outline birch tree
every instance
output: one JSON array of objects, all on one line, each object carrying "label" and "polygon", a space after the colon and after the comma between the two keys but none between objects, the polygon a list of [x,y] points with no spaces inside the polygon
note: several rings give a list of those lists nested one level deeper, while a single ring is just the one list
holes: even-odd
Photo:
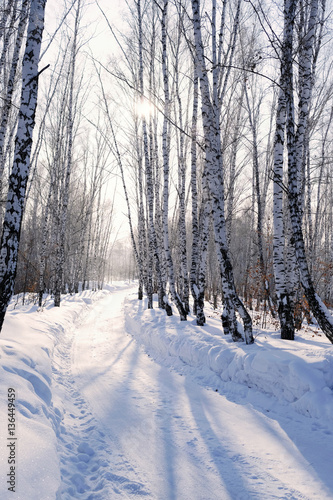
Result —
[{"label": "birch tree", "polygon": [[312,312],[321,328],[329,340],[333,343],[333,318],[315,290],[306,259],[305,247],[302,226],[302,197],[301,184],[304,147],[305,136],[308,122],[310,102],[313,85],[313,51],[315,40],[315,28],[318,21],[318,0],[311,0],[307,29],[303,42],[302,59],[302,79],[299,92],[299,117],[296,129],[295,108],[293,90],[293,41],[294,23],[297,4],[297,0],[286,0],[285,9],[286,27],[286,42],[284,46],[284,57],[286,64],[286,71],[285,88],[287,111],[287,125],[288,169],[288,196],[290,215],[297,261],[300,273],[300,277],[304,292]]},{"label": "birch tree", "polygon": [[64,168],[64,186],[63,184],[61,211],[59,223],[59,238],[56,267],[56,272],[54,292],[54,305],[59,308],[60,304],[61,291],[63,284],[63,277],[65,258],[65,239],[68,209],[70,180],[71,175],[73,158],[74,120],[74,84],[76,77],[76,63],[78,47],[78,34],[81,11],[81,1],[77,0],[77,2],[73,32],[73,38],[70,57],[70,61],[68,77],[69,82],[68,95],[68,111],[66,127],[67,133],[67,144]]},{"label": "birch tree", "polygon": [[35,116],[37,104],[38,82],[38,65],[44,25],[44,19],[46,0],[31,0],[27,33],[27,38],[22,65],[22,88],[19,115],[15,145],[14,159],[9,182],[6,209],[3,225],[0,247],[0,329],[2,327],[7,307],[13,293],[17,264],[18,251],[26,189],[29,173],[31,149],[32,145],[32,136],[35,124]]},{"label": "birch tree", "polygon": [[[211,198],[214,233],[217,252],[221,269],[221,274],[224,304],[222,316],[222,321],[225,334],[231,333],[232,337],[235,341],[242,339],[242,335],[238,328],[236,317],[236,308],[242,319],[244,326],[244,335],[246,343],[253,343],[251,318],[244,306],[236,291],[234,282],[233,271],[228,248],[225,216],[224,211],[224,194],[223,163],[218,112],[220,106],[216,107],[216,97],[215,82],[217,78],[213,76],[213,96],[211,96],[203,42],[201,30],[200,5],[199,0],[192,0],[193,25],[198,76],[199,76],[201,95],[202,117],[205,145],[205,164],[202,183],[207,182]],[[235,44],[235,37],[231,43]],[[213,66],[213,74],[216,69]],[[224,91],[222,88],[222,97]]]},{"label": "birch tree", "polygon": [[[149,154],[149,146],[147,124],[145,115],[143,113],[142,120],[143,148],[145,169],[147,202],[148,220],[148,229],[147,234],[148,238],[147,267],[147,286],[148,308],[153,308],[153,266],[155,262],[159,294],[159,306],[163,308],[167,308],[167,313],[171,315],[171,309],[168,303],[167,297],[165,293],[161,267],[161,257],[159,253],[159,248],[156,234],[154,212],[154,191],[153,172],[152,155]],[[137,6],[138,14],[139,69],[139,89],[141,96],[144,96],[143,65],[143,41],[141,4],[140,0],[138,0]],[[163,43],[163,16],[162,18],[162,45]],[[166,8],[165,13],[166,16]]]},{"label": "birch tree", "polygon": [[190,280],[190,286],[193,299],[193,312],[196,316],[198,313],[198,281],[199,277],[198,273],[199,251],[199,214],[198,199],[197,160],[197,147],[198,107],[199,97],[198,78],[194,64],[193,75],[193,100],[192,111],[191,134],[191,205],[192,227],[192,242],[191,257]]},{"label": "birch tree", "polygon": [[[2,195],[3,187],[3,179],[5,171],[6,149],[6,138],[8,134],[8,127],[10,123],[10,116],[11,116],[13,100],[16,88],[19,65],[21,59],[20,55],[27,23],[29,8],[29,0],[24,0],[22,3],[19,15],[19,21],[16,32],[16,37],[14,41],[14,49],[11,61],[11,65],[7,83],[4,87],[4,101],[1,110],[0,133],[0,196]],[[3,52],[0,65],[2,65],[2,61],[5,59],[6,41],[4,41]],[[13,18],[17,13],[14,6]],[[3,82],[6,80],[3,77]]]},{"label": "birch tree", "polygon": [[174,60],[173,75],[175,91],[175,121],[177,125],[176,133],[177,143],[178,171],[178,180],[177,191],[179,204],[178,215],[178,237],[179,271],[178,281],[179,283],[179,293],[185,309],[189,314],[189,284],[187,254],[186,214],[186,181],[187,159],[187,137],[185,133],[185,125],[187,122],[188,96],[182,97],[181,90],[181,84],[183,79],[181,67],[186,63],[182,57],[184,49],[182,42],[182,29],[184,22],[185,11],[183,7],[177,11],[178,16],[176,28],[176,35],[174,38],[174,44],[170,39],[170,43]]},{"label": "birch tree", "polygon": [[[281,339],[294,340],[294,305],[292,285],[292,281],[288,272],[286,264],[286,251],[288,243],[288,239],[286,237],[287,225],[284,207],[284,194],[288,192],[285,182],[284,171],[284,151],[287,115],[286,88],[287,52],[286,45],[291,43],[291,35],[293,19],[289,17],[289,12],[290,6],[287,0],[285,3],[285,13],[284,32],[282,44],[282,52],[280,74],[280,83],[276,114],[276,124],[274,144],[273,189],[273,210],[274,232],[273,249],[274,247],[274,264],[275,284],[279,318],[281,330]],[[293,17],[296,11],[291,11]]]},{"label": "birch tree", "polygon": [[286,122],[286,100],[283,86],[284,74],[284,66],[282,61],[281,66],[281,72],[280,87],[276,116],[276,126],[274,148],[274,183],[273,187],[274,191],[273,205],[274,235],[273,245],[274,251],[274,260],[275,286],[277,299],[278,311],[281,329],[281,338],[292,340],[294,339],[294,332],[293,303],[291,285],[287,273],[285,252],[287,243],[285,231],[284,194],[286,189],[283,172],[285,132]]},{"label": "birch tree", "polygon": [[161,24],[162,42],[162,68],[163,78],[164,100],[164,115],[163,120],[162,143],[163,167],[163,225],[164,249],[166,260],[168,279],[171,296],[176,305],[180,316],[180,320],[183,321],[187,319],[187,312],[176,289],[175,284],[174,266],[170,248],[169,235],[169,223],[168,221],[169,207],[169,136],[168,129],[169,125],[168,118],[170,114],[169,77],[168,79],[167,56],[167,33],[166,28],[167,16],[168,0],[164,0],[162,10]]}]

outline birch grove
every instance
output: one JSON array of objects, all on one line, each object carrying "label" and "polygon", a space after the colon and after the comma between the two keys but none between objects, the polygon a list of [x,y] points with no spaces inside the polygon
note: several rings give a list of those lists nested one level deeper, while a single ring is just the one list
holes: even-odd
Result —
[{"label": "birch grove", "polygon": [[[50,68],[39,61],[45,2],[34,0],[1,1],[0,17],[0,73],[2,78],[0,128],[0,178],[2,234],[0,276],[2,321],[12,293],[34,294],[41,309],[48,293],[59,307],[62,293],[75,293],[88,286],[99,289],[108,278],[127,274],[138,282],[138,298],[150,309],[157,307],[183,321],[194,318],[198,328],[205,325],[207,300],[221,317],[221,333],[235,341],[252,344],[258,316],[263,327],[269,315],[279,329],[283,340],[293,340],[304,321],[315,322],[333,344],[333,322],[330,310],[333,305],[333,180],[331,175],[333,102],[331,0],[279,0],[272,6],[262,0],[247,2],[243,0],[129,0],[124,7],[124,22],[117,27],[98,3],[96,8],[117,49],[117,57],[101,58],[92,51],[85,17],[86,1],[64,2],[59,24],[45,46],[50,51]],[[117,214],[123,212],[128,222],[129,244],[117,240]],[[21,130],[29,116],[27,149],[21,153]],[[43,84],[38,93],[38,108],[33,145],[32,136],[37,99],[38,63]],[[26,69],[28,43],[34,43],[33,68]],[[121,191],[125,208],[118,208],[115,193]],[[109,182],[120,179],[110,195]],[[36,40],[28,35],[37,23]],[[126,259],[113,257],[125,248]],[[29,88],[30,103],[24,98],[25,87]],[[34,8],[39,16],[31,19]]]},{"label": "birch grove", "polygon": [[[273,42],[269,35],[273,22],[260,3],[255,10],[241,2],[224,1],[220,6],[213,0],[202,5],[194,0],[190,2],[155,2],[151,8],[141,1],[133,4],[140,7],[140,15],[132,17],[132,37],[139,33],[139,86],[136,82],[132,38],[124,39],[122,47],[130,64],[110,71],[115,77],[115,82],[130,91],[138,91],[141,99],[152,107],[149,117],[141,118],[143,129],[138,148],[146,159],[147,142],[154,143],[155,155],[163,166],[163,187],[161,199],[149,193],[150,180],[140,191],[138,210],[138,240],[141,244],[141,262],[146,260],[148,274],[158,272],[149,261],[149,235],[146,250],[142,248],[145,239],[140,229],[142,215],[147,216],[147,228],[159,226],[160,206],[162,210],[164,249],[156,245],[170,297],[184,319],[188,304],[184,291],[184,273],[189,282],[193,299],[193,309],[198,325],[205,325],[204,298],[213,297],[216,306],[216,290],[220,290],[223,330],[235,340],[253,341],[251,317],[240,295],[252,307],[269,309],[269,314],[278,313],[282,338],[294,339],[294,314],[308,314],[309,301],[299,295],[298,275],[302,259],[295,247],[295,225],[292,220],[291,199],[285,160],[287,149],[287,109],[285,87],[286,24],[283,32],[284,17],[280,19],[281,32],[279,44],[272,45],[272,52],[282,60],[280,77],[278,64],[266,77],[261,44]],[[300,203],[304,205],[306,180],[311,189],[311,171],[307,177],[299,163],[297,177]],[[249,170],[245,149],[252,151],[252,195],[250,184],[240,189],[239,181]],[[305,2],[298,2],[297,23],[304,18],[309,27],[314,18]],[[299,59],[306,57],[306,27],[298,23]],[[317,64],[323,29],[323,12],[320,12],[319,25],[313,47]],[[297,134],[301,160],[309,149],[300,121]],[[245,234],[237,232],[246,230],[239,224],[237,211],[245,213],[253,221]],[[146,67],[151,69],[148,76],[143,69],[143,47],[149,38],[154,36],[154,52],[145,47]],[[150,136],[144,132],[146,119],[155,121]],[[271,110],[265,128],[261,125],[264,108]],[[236,239],[245,237],[247,252],[240,249]],[[177,236],[170,239],[174,219],[178,221]],[[171,219],[170,204],[176,204],[177,218]],[[256,33],[252,41],[243,34],[251,30]],[[300,82],[306,82],[306,71],[299,71]],[[183,225],[185,210],[192,225]],[[246,259],[243,263],[234,252],[242,252]],[[147,213],[141,208],[147,195]],[[155,194],[160,192],[158,180],[154,185]],[[246,26],[245,16],[250,17],[252,25]],[[151,87],[152,67],[156,84]],[[176,185],[177,197],[169,189]],[[187,81],[180,90],[180,78]],[[169,166],[175,162],[178,166],[178,171]],[[191,243],[184,252],[184,241]],[[301,103],[301,84],[297,89]],[[239,329],[239,319],[243,320],[243,328]],[[260,98],[255,105],[255,91]],[[300,120],[310,120],[299,113]],[[250,204],[246,201],[249,195],[253,198]],[[150,295],[152,284],[147,277],[149,288]],[[189,226],[192,234],[190,239],[187,233]],[[235,104],[236,114],[230,111]],[[180,70],[180,56],[183,62]]]},{"label": "birch grove", "polygon": [[[113,219],[113,206],[108,206],[104,199],[105,165],[109,162],[110,152],[101,139],[96,137],[96,148],[90,140],[90,152],[85,145],[78,153],[78,141],[74,142],[74,135],[83,119],[77,113],[85,97],[74,73],[75,55],[77,51],[78,21],[80,14],[80,1],[75,2],[75,8],[64,6],[67,25],[63,23],[56,29],[63,42],[71,24],[71,42],[61,49],[55,59],[55,67],[51,68],[49,64],[41,65],[40,58],[46,1],[21,1],[1,4],[1,64],[6,78],[2,78],[1,137],[1,197],[8,198],[3,211],[0,273],[1,327],[3,322],[6,310],[13,293],[23,292],[23,301],[26,293],[37,292],[39,307],[43,306],[44,294],[51,293],[55,297],[56,306],[60,304],[61,293],[78,291],[79,286],[84,287],[86,282],[94,279],[95,286],[102,287],[106,273],[106,262],[109,257],[110,241]],[[85,158],[80,169],[73,160],[79,156]],[[70,177],[70,167],[74,162],[77,171]],[[100,221],[96,231],[88,230],[94,226],[96,219]],[[86,181],[77,183],[78,174]],[[106,215],[106,220],[101,220],[100,211]],[[96,164],[95,182],[92,170]],[[77,123],[75,128],[72,123],[75,115]],[[39,84],[42,79],[44,83],[43,89]],[[25,49],[22,44],[26,37]]]}]

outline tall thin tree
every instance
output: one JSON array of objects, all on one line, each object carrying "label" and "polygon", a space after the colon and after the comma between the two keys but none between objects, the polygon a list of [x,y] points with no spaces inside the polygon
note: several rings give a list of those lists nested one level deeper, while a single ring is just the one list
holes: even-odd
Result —
[{"label": "tall thin tree", "polygon": [[38,67],[44,23],[46,0],[31,0],[27,33],[27,40],[22,65],[22,86],[18,125],[16,134],[14,160],[9,181],[6,210],[3,225],[0,247],[0,330],[2,327],[6,311],[13,292],[17,266],[18,251],[23,214],[26,188],[29,174],[32,143],[32,136],[35,124],[35,117],[37,104],[38,82],[39,74]]}]

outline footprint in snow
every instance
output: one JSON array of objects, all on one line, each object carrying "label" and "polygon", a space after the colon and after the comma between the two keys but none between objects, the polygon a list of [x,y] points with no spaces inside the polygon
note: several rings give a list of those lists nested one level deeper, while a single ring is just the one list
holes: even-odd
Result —
[{"label": "footprint in snow", "polygon": [[87,442],[81,442],[78,447],[77,449],[79,453],[84,453],[90,456],[93,456],[95,453],[93,449],[89,446]]},{"label": "footprint in snow", "polygon": [[[75,382],[71,377],[70,357],[65,359],[59,349],[60,358],[66,363],[59,365],[59,369],[53,371],[54,378],[61,389],[60,399],[65,402],[63,411],[59,413],[58,437],[62,482],[57,495],[57,500],[70,500],[74,499],[89,500],[122,499],[131,496],[150,496],[143,484],[137,481],[135,472],[121,455],[114,454],[108,445],[106,437],[82,395],[77,389]],[[70,352],[72,343],[67,341],[66,352]],[[63,348],[67,338],[64,342],[60,343],[59,347]],[[37,381],[34,381],[38,391]]]}]

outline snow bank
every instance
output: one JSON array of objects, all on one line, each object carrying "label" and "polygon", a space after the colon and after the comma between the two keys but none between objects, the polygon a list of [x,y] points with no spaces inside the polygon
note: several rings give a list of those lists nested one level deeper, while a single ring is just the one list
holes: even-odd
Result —
[{"label": "snow bank", "polygon": [[[128,298],[125,305],[127,330],[140,342],[145,345],[146,349],[156,360],[174,367],[177,371],[186,372],[190,366],[195,377],[199,382],[224,392],[242,393],[249,398],[249,389],[258,391],[274,398],[284,405],[289,404],[299,413],[308,416],[333,420],[333,346],[325,337],[316,335],[315,330],[310,328],[297,334],[297,340],[293,342],[279,340],[279,333],[271,328],[264,332],[258,329],[255,333],[257,337],[254,345],[246,345],[242,343],[234,343],[229,337],[223,336],[220,320],[212,317],[207,319],[207,325],[198,328],[193,317],[189,316],[189,322],[180,322],[178,316],[167,317],[164,312],[158,309],[149,310],[133,296]],[[206,309],[209,316],[209,305]]]},{"label": "snow bank", "polygon": [[[68,331],[83,320],[91,304],[122,285],[108,285],[107,290],[95,292],[85,291],[72,296],[68,295],[62,297],[61,308],[54,308],[52,299],[47,299],[41,311],[32,301],[23,307],[15,296],[8,309],[0,338],[0,423],[0,499],[8,499],[12,493],[8,488],[12,485],[6,481],[11,479],[15,498],[24,500],[28,498],[55,499],[61,479],[57,447],[57,436],[66,431],[61,424],[63,412],[62,403],[54,397],[54,372],[57,368],[53,358],[64,331]],[[15,411],[8,416],[8,393],[10,404],[14,398]]]},{"label": "snow bank", "polygon": [[[64,296],[60,308],[54,308],[51,300],[47,300],[42,312],[32,303],[22,306],[11,302],[0,338],[0,453],[0,499],[9,499],[8,484],[2,480],[11,472],[9,459],[14,448],[15,470],[15,498],[24,500],[32,498],[51,499],[60,498],[61,477],[58,445],[67,432],[64,424],[65,402],[58,384],[62,384],[60,365],[70,354],[70,332],[84,321],[95,301],[127,285],[123,283],[116,283],[99,292],[86,291],[72,296]],[[267,331],[258,330],[255,345],[236,344],[221,334],[220,319],[209,317],[205,327],[196,326],[194,318],[190,316],[188,322],[180,322],[178,316],[168,317],[159,309],[147,310],[145,303],[137,300],[136,294],[131,294],[125,303],[126,330],[135,337],[158,362],[165,364],[181,373],[190,373],[202,385],[217,389],[227,395],[244,397],[246,402],[255,400],[264,405],[267,396],[293,408],[303,415],[326,419],[333,423],[333,355],[332,346],[324,336],[319,336],[313,328],[299,333],[295,342],[281,341],[272,328]],[[8,427],[8,393],[12,397],[15,390],[15,427]],[[80,444],[77,453],[87,453]],[[15,435],[8,435],[13,428]],[[67,344],[62,343],[66,336]]]}]

